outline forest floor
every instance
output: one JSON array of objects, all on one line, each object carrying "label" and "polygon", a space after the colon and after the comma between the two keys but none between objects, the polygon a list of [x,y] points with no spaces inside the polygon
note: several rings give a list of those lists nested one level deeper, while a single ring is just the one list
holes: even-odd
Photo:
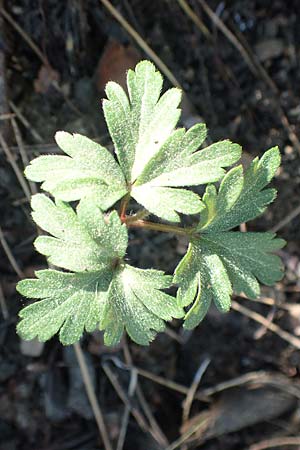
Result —
[{"label": "forest floor", "polygon": [[[107,144],[108,138],[101,107],[105,84],[110,78],[123,83],[123,73],[140,59],[149,58],[139,44],[146,42],[179,82],[188,97],[183,109],[182,124],[188,127],[196,121],[207,122],[211,142],[227,138],[242,145],[245,152],[244,165],[270,147],[278,145],[282,155],[282,165],[273,183],[278,190],[278,197],[264,216],[250,223],[248,230],[276,230],[288,243],[280,254],[285,265],[285,277],[272,288],[263,287],[261,298],[256,302],[236,296],[233,310],[224,316],[212,310],[200,326],[192,332],[182,331],[180,320],[176,321],[148,347],[140,347],[125,339],[118,348],[106,349],[100,331],[84,337],[81,344],[94,388],[107,426],[112,448],[116,448],[121,429],[127,431],[124,445],[119,443],[118,450],[163,450],[186,449],[221,450],[300,449],[300,382],[300,280],[300,132],[300,6],[298,1],[270,0],[234,0],[230,2],[195,0],[189,2],[170,0],[116,0],[111,2],[138,34],[139,42],[132,38],[125,27],[119,24],[101,0],[72,0],[68,2],[15,0],[0,5],[0,129],[1,133],[0,168],[0,450],[90,450],[104,448],[85,390],[73,347],[62,347],[55,337],[43,346],[36,342],[24,343],[16,334],[17,315],[24,302],[14,289],[19,278],[32,276],[35,270],[46,267],[46,261],[36,254],[32,244],[37,231],[31,219],[28,195],[22,174],[25,162],[40,154],[58,152],[53,136],[60,129],[84,134]],[[173,236],[133,231],[128,254],[133,264],[145,268],[153,267],[172,272],[186,249],[186,242]],[[131,412],[127,423],[124,401],[124,397]]]}]

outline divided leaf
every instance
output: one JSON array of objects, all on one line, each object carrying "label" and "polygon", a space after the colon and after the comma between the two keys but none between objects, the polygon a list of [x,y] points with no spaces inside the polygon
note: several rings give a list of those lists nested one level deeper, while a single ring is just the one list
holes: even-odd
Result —
[{"label": "divided leaf", "polygon": [[44,270],[36,272],[37,279],[26,279],[19,282],[16,289],[25,297],[37,299],[43,299],[23,308],[19,313],[21,320],[17,326],[17,332],[23,339],[28,340],[36,337],[41,341],[47,341],[59,331],[59,338],[62,344],[70,345],[78,341],[85,330],[91,332],[96,329],[102,315],[107,297],[107,292],[112,276],[112,272],[105,268],[97,272],[77,273],[68,273],[52,270]]},{"label": "divided leaf", "polygon": [[117,83],[109,82],[106,88],[107,99],[103,101],[103,107],[106,120],[115,148],[116,153],[126,179],[132,185],[131,196],[152,213],[163,219],[176,222],[181,219],[177,213],[192,214],[200,212],[203,208],[200,198],[193,192],[183,189],[174,189],[174,187],[192,186],[219,180],[225,173],[223,168],[231,165],[239,159],[241,151],[240,146],[229,141],[225,141],[214,144],[203,150],[198,151],[200,146],[206,138],[206,128],[204,124],[195,125],[188,131],[181,129],[174,130],[181,111],[177,108],[182,94],[178,89],[170,89],[159,99],[162,86],[162,77],[150,61],[142,61],[136,66],[135,71],[129,70],[127,76],[127,83],[129,99],[124,91]]},{"label": "divided leaf", "polygon": [[53,270],[43,270],[36,273],[38,279],[29,279],[18,282],[17,290],[23,295],[30,298],[43,299],[22,309],[20,313],[21,320],[17,326],[17,330],[21,337],[28,340],[36,337],[41,341],[46,341],[58,332],[60,340],[64,345],[70,345],[79,340],[85,330],[91,332],[98,328],[105,331],[104,335],[105,345],[116,345],[120,340],[125,329],[133,340],[141,345],[147,345],[155,336],[156,332],[163,331],[165,326],[164,320],[170,320],[174,317],[183,317],[183,311],[177,304],[175,298],[159,290],[170,286],[171,277],[165,276],[161,271],[136,269],[125,264],[114,270],[105,268],[95,272],[79,273],[65,273]]},{"label": "divided leaf", "polygon": [[98,327],[105,332],[105,344],[114,346],[120,339],[125,328],[133,340],[142,345],[149,343],[154,338],[155,333],[164,329],[164,321],[183,316],[182,308],[178,306],[175,298],[160,290],[171,286],[172,277],[163,275],[162,271],[136,269],[124,263],[122,259],[125,255],[128,239],[126,225],[122,224],[116,211],[105,217],[100,209],[94,206],[90,198],[83,198],[77,207],[76,214],[70,205],[60,201],[55,203],[43,194],[38,194],[32,197],[33,218],[37,224],[53,236],[39,236],[34,243],[38,251],[47,256],[50,263],[77,273],[66,273],[53,270],[37,271],[37,279],[19,281],[17,288],[22,295],[31,298],[43,299],[24,308],[20,312],[21,321],[18,326],[18,332],[25,339],[31,339],[37,336],[42,341],[47,340],[60,330],[60,340],[65,345],[74,343],[80,338],[84,330],[91,331]]},{"label": "divided leaf", "polygon": [[280,156],[277,148],[273,148],[265,153],[260,161],[256,158],[243,176],[242,167],[233,168],[224,178],[218,191],[214,186],[208,186],[203,200],[206,206],[195,234],[191,241],[188,251],[176,269],[173,281],[179,285],[177,296],[179,303],[183,306],[188,306],[194,301],[193,305],[186,315],[185,327],[191,328],[197,325],[204,317],[212,299],[220,311],[224,312],[229,310],[232,291],[238,293],[242,292],[250,298],[256,298],[260,292],[259,282],[268,285],[272,285],[283,277],[281,259],[271,253],[285,246],[285,240],[277,239],[273,233],[243,232],[227,231],[246,220],[253,219],[262,213],[267,205],[275,198],[276,191],[272,189],[263,190],[273,177],[280,163]]},{"label": "divided leaf", "polygon": [[114,82],[109,82],[106,87],[107,98],[103,102],[103,109],[108,128],[114,144],[118,160],[128,183],[133,183],[151,158],[157,153],[161,146],[169,136],[178,122],[180,114],[178,107],[181,97],[181,91],[176,88],[170,89],[159,99],[163,82],[162,76],[151,62],[143,61],[137,64],[135,71],[129,70],[127,74],[127,83],[129,99],[121,86]]},{"label": "divided leaf", "polygon": [[99,144],[79,134],[72,134],[62,131],[56,133],[55,139],[59,147],[69,156],[59,155],[45,155],[35,158],[25,170],[25,174],[28,179],[38,182],[42,182],[42,189],[49,192],[56,198],[65,201],[70,201],[79,200],[85,197],[90,197],[96,205],[105,210],[112,206],[117,201],[126,194],[127,189],[124,177],[120,167],[110,152]]},{"label": "divided leaf", "polygon": [[173,189],[177,187],[197,185],[217,181],[225,174],[224,167],[232,165],[240,158],[241,150],[240,146],[229,141],[222,141],[211,145],[205,149],[199,150],[200,146],[206,138],[206,126],[202,124],[197,124],[187,131],[183,129],[176,129],[162,146],[158,153],[150,160],[134,184],[131,193],[134,198],[148,210],[163,219],[175,222],[181,220],[176,211],[186,214],[192,214],[200,212],[204,206],[199,197],[193,192],[183,189]]},{"label": "divided leaf", "polygon": [[35,246],[38,252],[46,256],[51,264],[73,271],[93,271],[98,270],[110,264],[117,258],[123,258],[127,249],[128,238],[126,225],[122,225],[116,211],[110,214],[106,222],[102,211],[96,207],[90,198],[84,198],[77,207],[77,215],[69,204],[57,200],[56,204],[43,194],[38,194],[32,197],[32,216],[35,222],[53,236],[39,236],[35,241]]},{"label": "divided leaf", "polygon": [[182,309],[177,303],[175,298],[161,291],[163,289],[170,287],[173,277],[164,275],[162,271],[149,269],[143,270],[126,265],[115,274],[109,289],[107,301],[102,320],[99,328],[105,330],[104,338],[107,345],[114,345],[118,343],[125,328],[132,340],[142,345],[147,345],[153,340],[157,332],[163,331],[165,327],[164,321],[168,321],[173,318],[179,318],[183,317],[184,313]]},{"label": "divided leaf", "polygon": [[[244,175],[242,166],[235,167],[225,174],[225,168],[231,166],[240,158],[241,147],[226,140],[201,149],[207,133],[205,124],[197,124],[187,131],[182,128],[175,130],[180,114],[178,107],[181,97],[180,89],[172,88],[161,96],[163,78],[150,61],[143,61],[127,74],[128,96],[119,84],[108,82],[106,89],[107,98],[103,102],[104,115],[114,145],[117,161],[107,149],[83,136],[61,132],[56,133],[56,142],[66,155],[46,155],[34,159],[25,171],[27,178],[42,183],[42,188],[55,196],[55,203],[42,193],[32,197],[33,220],[50,235],[38,236],[34,243],[37,250],[48,258],[49,263],[70,271],[44,270],[36,272],[37,278],[19,281],[17,290],[26,297],[40,300],[21,309],[18,333],[25,339],[37,338],[45,342],[58,332],[60,340],[65,345],[73,344],[80,339],[84,331],[103,330],[106,345],[117,345],[125,329],[137,344],[146,345],[165,327],[165,321],[183,317],[185,307],[189,306],[185,319],[185,328],[193,328],[203,319],[213,301],[221,312],[230,310],[232,292],[243,293],[253,299],[260,293],[259,282],[271,285],[282,278],[281,258],[271,253],[283,247],[285,242],[271,233],[243,233],[231,230],[239,225],[260,215],[275,198],[276,191],[266,187],[273,177],[280,163],[280,155],[277,146],[266,152],[260,160],[256,158]],[[163,219],[173,222],[181,220],[178,213],[189,214],[201,213],[200,221],[191,234],[188,251],[176,269],[173,280],[178,286],[176,299],[163,291],[171,286],[173,278],[158,270],[133,268],[124,262],[128,239],[127,227],[121,221],[117,212],[103,213],[128,193],[150,212]],[[209,184],[202,199],[186,187],[221,181],[220,187]],[[75,211],[67,202],[80,200]]]},{"label": "divided leaf", "polygon": [[263,189],[268,185],[275,174],[280,164],[280,153],[278,147],[274,147],[265,152],[261,159],[255,158],[244,175],[242,166],[235,167],[229,171],[222,181],[218,193],[215,186],[209,185],[203,198],[206,208],[202,214],[198,229],[205,232],[224,231],[234,228],[244,222],[254,219],[263,213],[268,205],[276,198],[276,190],[271,188]]}]

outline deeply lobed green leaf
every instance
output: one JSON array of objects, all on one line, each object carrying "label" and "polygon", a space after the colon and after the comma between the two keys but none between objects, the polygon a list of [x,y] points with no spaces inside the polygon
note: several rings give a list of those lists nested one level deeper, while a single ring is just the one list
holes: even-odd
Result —
[{"label": "deeply lobed green leaf", "polygon": [[220,311],[225,312],[230,308],[230,298],[233,291],[237,293],[242,292],[250,298],[256,298],[260,293],[259,282],[268,285],[272,285],[283,277],[281,258],[271,253],[285,246],[283,239],[278,239],[271,233],[234,232],[228,230],[247,220],[252,219],[263,213],[266,207],[275,197],[276,191],[272,189],[264,189],[275,173],[280,163],[280,157],[278,148],[273,148],[266,152],[260,160],[256,158],[244,175],[241,166],[231,169],[223,179],[218,192],[214,185],[209,185],[203,198],[204,207],[199,224],[196,228],[187,253],[175,270],[174,282],[179,285],[177,296],[179,303],[183,306],[193,305],[187,313],[185,325],[188,329],[195,326],[204,318],[212,299]]},{"label": "deeply lobed green leaf", "polygon": [[96,205],[105,210],[112,206],[113,204],[126,194],[127,188],[122,170],[108,150],[97,143],[79,134],[72,134],[60,131],[56,133],[55,139],[59,147],[69,156],[57,155],[45,155],[35,158],[25,170],[25,174],[28,179],[38,182],[42,182],[42,189],[49,192],[56,198],[65,201],[70,201],[79,200],[85,197],[90,197]]},{"label": "deeply lobed green leaf", "polygon": [[128,238],[126,225],[122,225],[116,211],[112,212],[106,220],[101,210],[95,206],[91,199],[87,198],[82,199],[77,208],[77,215],[69,204],[57,200],[55,203],[43,194],[38,194],[32,197],[31,205],[33,210],[32,215],[35,222],[44,230],[53,236],[39,236],[35,241],[36,250],[46,256],[51,264],[73,271],[94,271],[110,264],[117,258],[123,258],[127,249]]},{"label": "deeply lobed green leaf", "polygon": [[[105,148],[80,134],[56,133],[56,141],[66,155],[46,155],[34,159],[25,171],[27,178],[42,183],[42,187],[56,198],[54,202],[41,193],[32,197],[33,220],[50,235],[38,237],[35,242],[36,249],[48,258],[48,262],[71,272],[52,270],[37,271],[37,279],[21,280],[17,288],[23,296],[40,300],[21,309],[18,332],[25,339],[37,338],[44,341],[58,333],[62,344],[69,345],[79,340],[84,331],[103,330],[106,345],[117,345],[125,329],[135,342],[146,346],[165,325],[165,321],[184,316],[184,307],[189,307],[185,317],[185,328],[193,328],[203,319],[213,301],[221,312],[229,311],[232,292],[244,292],[250,299],[259,296],[259,282],[270,285],[282,278],[281,260],[273,252],[281,248],[285,242],[271,233],[243,233],[229,230],[263,213],[266,207],[275,198],[276,190],[267,188],[280,163],[280,155],[277,147],[266,152],[260,160],[256,158],[244,175],[242,166],[235,167],[226,174],[225,169],[240,159],[241,147],[226,140],[202,148],[207,132],[205,124],[198,124],[189,129],[175,129],[180,115],[179,104],[182,93],[177,89],[170,89],[161,96],[163,78],[150,61],[143,61],[127,74],[127,95],[121,86],[113,82],[108,83],[103,108],[108,128],[113,141],[116,158]],[[150,212],[165,220],[178,223],[181,214],[195,214],[201,212],[199,223],[190,237],[189,249],[176,269],[173,281],[178,285],[177,299],[164,292],[171,284],[172,278],[156,270],[144,270],[133,268],[124,262],[128,239],[128,233],[117,212],[104,213],[127,193]],[[219,187],[209,184],[202,199],[186,187],[216,182],[222,179]],[[74,210],[67,202],[80,200]]]},{"label": "deeply lobed green leaf", "polygon": [[37,271],[37,279],[29,279],[18,282],[17,290],[26,297],[38,299],[43,299],[22,309],[20,313],[21,320],[16,328],[21,337],[28,340],[36,337],[42,341],[46,341],[58,332],[60,340],[64,345],[69,345],[79,340],[85,330],[89,332],[93,331],[97,328],[104,331],[105,345],[116,345],[120,340],[125,329],[133,340],[141,345],[146,345],[154,338],[157,332],[164,330],[165,325],[164,321],[182,317],[183,311],[174,298],[160,290],[171,285],[171,277],[165,276],[161,271],[136,269],[125,264],[115,269],[105,268],[95,272],[77,273],[65,273],[53,270]]}]

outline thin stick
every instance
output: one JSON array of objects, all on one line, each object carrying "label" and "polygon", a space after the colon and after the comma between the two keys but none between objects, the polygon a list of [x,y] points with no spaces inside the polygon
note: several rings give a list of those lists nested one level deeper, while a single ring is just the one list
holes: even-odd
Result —
[{"label": "thin stick", "polygon": [[40,135],[31,125],[18,107],[11,101],[9,101],[9,104],[11,108],[14,112],[15,114],[12,115],[13,118],[16,115],[25,128],[29,130],[29,131],[37,142],[39,143],[43,143],[43,139]]},{"label": "thin stick", "polygon": [[247,52],[242,45],[235,36],[229,29],[222,21],[207,4],[204,0],[198,0],[198,1],[203,9],[210,18],[214,24],[227,38],[231,43],[240,53],[246,62],[249,68],[254,75],[257,76],[257,70]]},{"label": "thin stick", "polygon": [[17,274],[20,279],[24,278],[24,274],[20,268],[14,256],[11,251],[9,246],[6,240],[3,232],[1,226],[0,227],[0,242],[7,257],[11,265]]},{"label": "thin stick", "polygon": [[192,383],[188,391],[186,398],[183,403],[183,407],[182,422],[184,423],[188,420],[192,404],[197,390],[200,382],[206,370],[209,365],[211,360],[209,358],[205,358],[201,363],[195,375]]},{"label": "thin stick", "polygon": [[[157,436],[157,441],[165,448],[169,443],[165,435],[159,426],[146,400],[142,389],[138,381],[136,390],[138,399],[141,405],[143,411],[149,422],[151,427],[152,427],[153,431]],[[124,338],[123,348],[125,360],[127,364],[134,368],[137,374],[138,370],[134,367],[132,358],[129,347],[126,340]]]},{"label": "thin stick", "polygon": [[140,427],[144,432],[151,432],[143,416],[137,408],[133,406],[121,386],[117,378],[112,371],[107,363],[103,363],[102,367],[109,380],[115,389],[119,397],[123,402],[124,404],[130,408],[130,411],[133,416]]},{"label": "thin stick", "polygon": [[269,330],[276,334],[284,340],[296,348],[300,350],[300,339],[288,332],[282,329],[277,325],[273,323],[268,321],[265,317],[245,307],[233,300],[231,305],[234,310],[265,326]]},{"label": "thin stick", "polygon": [[177,0],[180,6],[186,14],[194,23],[199,29],[206,37],[207,38],[211,40],[212,38],[211,34],[207,27],[206,26],[194,12],[190,6],[189,6],[185,0]]},{"label": "thin stick", "polygon": [[256,77],[260,76],[271,90],[276,96],[275,98],[280,115],[281,122],[291,141],[297,149],[300,153],[300,143],[298,138],[291,126],[286,115],[281,106],[279,96],[279,90],[267,72],[259,62],[249,47],[241,44],[236,37],[207,4],[205,0],[198,0],[198,1],[206,13],[220,30],[240,53],[244,59],[250,70]]},{"label": "thin stick", "polygon": [[0,119],[1,121],[5,120],[9,120],[13,117],[15,117],[15,114],[13,113],[7,113],[3,114],[0,114]]},{"label": "thin stick", "polygon": [[294,396],[298,399],[300,399],[300,390],[299,386],[292,383],[284,376],[280,376],[264,371],[256,371],[254,372],[249,372],[245,374],[223,382],[219,383],[215,386],[203,389],[197,393],[198,394],[194,397],[201,396],[209,397],[228,389],[229,389],[243,385],[250,384],[255,385],[255,384],[272,386],[278,389],[289,393]]},{"label": "thin stick", "polygon": [[[26,151],[25,148],[19,128],[15,119],[16,118],[11,118],[11,122],[14,132],[16,140],[19,150],[23,164],[24,168],[29,164],[29,159]],[[35,183],[29,180],[29,184],[32,195],[33,194],[37,193],[38,191],[37,187]]]},{"label": "thin stick", "polygon": [[0,305],[2,313],[4,320],[8,320],[9,318],[9,313],[4,294],[1,282],[0,283]]},{"label": "thin stick", "polygon": [[18,25],[7,11],[3,8],[2,9],[1,7],[0,12],[4,17],[10,24],[20,35],[34,52],[45,66],[49,67],[50,65],[48,59],[41,51],[38,47],[33,41],[27,33],[25,33],[23,29]]},{"label": "thin stick", "polygon": [[6,155],[7,159],[11,165],[20,184],[27,199],[28,199],[29,202],[31,198],[31,193],[27,183],[23,175],[18,166],[12,153],[1,132],[0,133],[0,143]]},{"label": "thin stick", "polygon": [[283,228],[285,226],[296,217],[300,214],[300,205],[294,209],[285,217],[280,221],[273,227],[272,227],[270,231],[272,232],[276,232]]},{"label": "thin stick", "polygon": [[75,343],[74,348],[81,372],[87,395],[93,411],[98,428],[104,445],[105,450],[113,450],[109,437],[107,429],[105,424],[103,415],[101,410],[93,388],[90,376],[85,359],[85,358],[79,343]]},{"label": "thin stick", "polygon": [[178,87],[183,90],[182,86],[173,74],[165,64],[159,57],[150,47],[145,41],[134,29],[127,21],[117,10],[111,3],[109,0],[99,0],[108,10],[111,14],[120,24],[126,31],[135,41],[139,46],[154,62],[165,75],[174,86]]},{"label": "thin stick", "polygon": [[[122,450],[124,446],[128,426],[130,411],[130,407],[126,404],[122,420],[122,423],[116,450]],[[128,397],[130,400],[133,396],[137,386],[137,374],[136,370],[133,369],[131,372],[130,381],[128,391]]]},{"label": "thin stick", "polygon": [[262,441],[259,443],[254,444],[250,446],[248,450],[263,450],[276,447],[281,447],[292,446],[296,446],[300,447],[300,436],[296,437],[290,437],[276,438]]},{"label": "thin stick", "polygon": [[184,433],[181,437],[176,440],[169,446],[164,450],[175,450],[191,437],[194,434],[198,431],[200,431],[204,430],[209,422],[209,418],[208,413],[202,416],[198,422],[194,424],[189,428],[187,432]]}]

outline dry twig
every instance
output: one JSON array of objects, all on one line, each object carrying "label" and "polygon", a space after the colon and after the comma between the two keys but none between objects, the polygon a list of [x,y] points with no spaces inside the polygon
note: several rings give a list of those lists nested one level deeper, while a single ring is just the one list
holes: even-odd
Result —
[{"label": "dry twig", "polygon": [[[153,433],[157,436],[156,440],[165,448],[169,443],[165,435],[159,426],[146,400],[139,382],[138,381],[136,391],[138,400],[139,400],[142,409],[145,415],[149,422],[151,429],[152,427]],[[134,367],[132,357],[126,340],[124,339],[123,347],[125,360],[127,365],[131,366],[136,373],[138,373],[138,368]]]},{"label": "dry twig", "polygon": [[285,448],[288,446],[296,446],[300,449],[300,436],[296,437],[289,437],[277,438],[265,440],[255,444],[251,445],[248,450],[263,450],[272,448],[277,447],[281,447]]},{"label": "dry twig", "polygon": [[24,177],[15,160],[14,156],[11,151],[6,141],[1,133],[0,134],[0,143],[6,155],[8,161],[11,165],[19,182],[28,201],[30,201],[31,195],[31,193],[27,183]]},{"label": "dry twig", "polygon": [[13,117],[16,115],[25,128],[29,131],[35,140],[39,143],[43,143],[43,139],[40,135],[32,126],[28,121],[19,108],[11,101],[9,101],[9,105],[12,110],[13,110],[14,114],[12,114],[12,118]]},{"label": "dry twig", "polygon": [[269,330],[276,334],[291,345],[300,350],[300,339],[297,337],[286,331],[281,329],[278,325],[268,321],[265,317],[243,306],[237,302],[233,300],[231,305],[233,309],[266,327]]},{"label": "dry twig", "polygon": [[211,33],[201,19],[197,16],[192,9],[185,0],[177,0],[180,6],[186,14],[194,23],[204,36],[210,40],[212,39]]},{"label": "dry twig", "polygon": [[109,0],[99,0],[107,9],[111,14],[120,24],[126,31],[135,41],[142,50],[152,59],[159,69],[160,69],[173,85],[178,87],[183,90],[183,89],[179,82],[163,61],[160,58],[151,48],[141,36],[135,30],[121,14],[117,10],[111,3]]},{"label": "dry twig", "polygon": [[75,343],[74,348],[81,372],[87,395],[93,411],[98,428],[105,448],[105,450],[112,450],[112,446],[109,437],[102,412],[95,394],[92,384],[90,376],[84,356],[81,347],[79,343]]},{"label": "dry twig", "polygon": [[11,265],[17,274],[20,279],[24,278],[24,275],[17,262],[12,252],[11,251],[9,246],[6,240],[3,232],[1,226],[0,227],[0,242],[7,257]]},{"label": "dry twig", "polygon": [[184,423],[188,420],[192,404],[201,379],[210,363],[210,359],[209,358],[205,358],[201,363],[195,375],[192,383],[190,387],[186,396],[186,398],[183,403],[183,407],[182,422]]}]

